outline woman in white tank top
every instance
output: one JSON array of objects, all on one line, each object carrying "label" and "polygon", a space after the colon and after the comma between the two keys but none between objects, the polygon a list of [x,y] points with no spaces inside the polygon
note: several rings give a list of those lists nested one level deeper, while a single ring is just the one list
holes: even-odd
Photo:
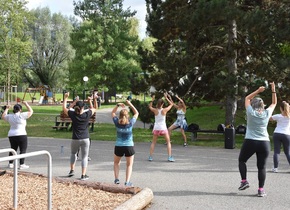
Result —
[{"label": "woman in white tank top", "polygon": [[155,98],[155,96],[152,97],[152,101],[149,104],[149,109],[154,113],[155,117],[155,121],[153,131],[153,139],[150,148],[150,154],[148,159],[149,161],[153,161],[152,154],[153,156],[154,149],[159,135],[160,136],[164,136],[165,139],[167,143],[168,161],[170,162],[174,162],[174,158],[172,157],[171,150],[170,136],[169,135],[166,124],[166,116],[167,112],[171,109],[173,105],[171,101],[169,99],[167,93],[164,94],[165,99],[169,102],[169,106],[163,108],[164,103],[163,99],[159,99],[157,102],[156,108],[152,107],[152,104]]}]

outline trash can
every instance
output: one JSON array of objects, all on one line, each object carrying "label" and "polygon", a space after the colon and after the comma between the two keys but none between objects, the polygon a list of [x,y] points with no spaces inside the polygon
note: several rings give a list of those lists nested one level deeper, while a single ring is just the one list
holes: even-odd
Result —
[{"label": "trash can", "polygon": [[232,126],[232,128],[225,128],[225,148],[228,149],[234,149],[235,147],[235,130]]}]

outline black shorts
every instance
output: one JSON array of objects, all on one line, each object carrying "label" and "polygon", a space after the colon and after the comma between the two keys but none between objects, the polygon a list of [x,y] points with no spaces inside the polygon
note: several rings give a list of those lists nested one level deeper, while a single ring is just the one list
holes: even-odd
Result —
[{"label": "black shorts", "polygon": [[115,146],[114,153],[116,156],[121,157],[125,155],[125,157],[129,157],[134,155],[135,153],[134,147],[132,146]]}]

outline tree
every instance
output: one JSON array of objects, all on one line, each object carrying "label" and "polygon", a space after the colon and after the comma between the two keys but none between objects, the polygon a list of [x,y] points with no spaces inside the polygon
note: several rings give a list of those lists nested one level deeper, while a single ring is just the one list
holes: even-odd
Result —
[{"label": "tree", "polygon": [[21,76],[21,72],[22,66],[26,63],[29,56],[31,52],[31,42],[29,36],[26,29],[31,18],[28,11],[25,6],[26,2],[22,0],[2,0],[0,3],[0,20],[1,24],[0,29],[0,67],[5,76],[1,77],[1,82],[5,82],[5,86],[7,87],[7,98],[8,104],[11,99],[11,84],[18,84],[20,80]]},{"label": "tree", "polygon": [[83,75],[89,77],[88,85],[104,90],[109,91],[112,95],[119,91],[129,90],[130,86],[129,80],[133,73],[141,72],[138,61],[137,49],[139,42],[136,32],[131,28],[136,27],[136,21],[131,19],[135,13],[128,10],[123,10],[122,0],[83,0],[85,1],[74,2],[75,10],[75,15],[79,16],[83,21],[79,27],[75,27],[71,36],[72,40],[71,42],[76,51],[76,57],[70,66],[70,81],[71,87],[81,87]]},{"label": "tree", "polygon": [[150,36],[156,38],[154,57],[155,61],[154,68],[150,68],[151,78],[150,82],[159,90],[171,90],[181,96],[186,97],[188,102],[199,102],[203,100],[216,101],[223,101],[226,107],[225,124],[234,124],[236,105],[238,99],[246,94],[245,90],[256,88],[258,80],[278,81],[283,83],[283,87],[289,87],[287,78],[289,74],[289,55],[281,52],[287,52],[289,40],[290,6],[289,1],[249,1],[205,0],[193,1],[171,0],[166,1],[158,0],[146,0],[147,10],[147,30]]},{"label": "tree", "polygon": [[38,8],[30,12],[34,16],[35,20],[30,26],[30,30],[33,41],[33,50],[31,59],[24,72],[25,79],[28,81],[31,86],[36,87],[40,84],[47,85],[53,88],[58,87],[62,88],[65,80],[67,82],[68,74],[68,62],[74,57],[74,51],[70,44],[70,34],[72,30],[72,26],[66,17],[65,17],[59,13],[51,14],[50,9],[46,7],[47,8]]}]

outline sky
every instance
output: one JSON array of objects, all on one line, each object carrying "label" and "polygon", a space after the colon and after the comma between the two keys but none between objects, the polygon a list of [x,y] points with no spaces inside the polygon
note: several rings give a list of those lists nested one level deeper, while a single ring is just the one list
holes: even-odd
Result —
[{"label": "sky", "polygon": [[[74,10],[73,4],[73,0],[27,0],[28,4],[27,5],[28,9],[34,9],[38,7],[49,7],[52,13],[56,13],[60,12],[64,15],[69,16],[73,15],[73,8]],[[139,34],[141,39],[145,38],[146,24],[145,18],[146,12],[146,4],[145,0],[124,0],[123,3],[123,8],[126,9],[130,7],[131,11],[137,11],[136,15],[135,16],[139,21]]]}]

